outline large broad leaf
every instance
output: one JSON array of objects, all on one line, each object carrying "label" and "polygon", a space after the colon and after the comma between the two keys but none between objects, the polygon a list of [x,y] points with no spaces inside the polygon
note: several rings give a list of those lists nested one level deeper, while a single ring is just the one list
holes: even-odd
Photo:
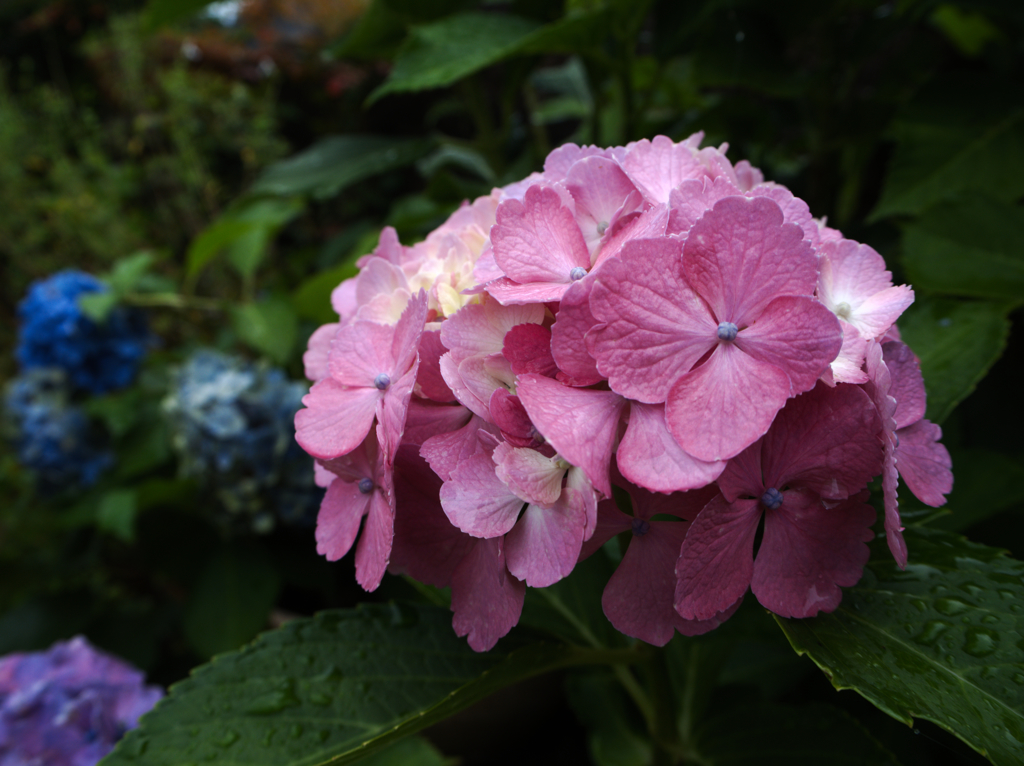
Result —
[{"label": "large broad leaf", "polygon": [[766,703],[738,708],[730,708],[728,712],[703,724],[696,733],[695,746],[703,763],[737,766],[817,766],[824,763],[833,766],[897,766],[898,762],[860,723],[842,711],[820,703],[806,707]]},{"label": "large broad leaf", "polygon": [[287,362],[294,347],[298,336],[298,319],[290,302],[284,298],[272,297],[262,301],[233,307],[231,313],[232,324],[236,332],[245,343],[281,365]]},{"label": "large broad leaf", "polygon": [[188,278],[194,280],[201,270],[222,251],[227,250],[232,264],[239,273],[246,277],[252,276],[264,258],[268,244],[282,227],[300,213],[303,207],[301,201],[293,198],[280,199],[254,199],[248,200],[226,212],[198,235],[191,243],[186,258],[186,271]]},{"label": "large broad leaf", "polygon": [[233,766],[308,766],[350,763],[398,739],[442,719],[508,684],[557,668],[626,658],[623,653],[575,648],[551,642],[525,643],[508,638],[489,653],[474,653],[451,629],[451,613],[443,608],[399,605],[361,605],[358,609],[324,612],[313,618],[297,620],[263,636],[241,651],[220,656],[171,689],[170,694],[121,741],[102,766],[172,766],[210,761]]},{"label": "large broad leaf", "polygon": [[981,301],[961,301],[950,299],[919,298],[898,322],[902,337],[919,357],[928,397],[927,417],[936,423],[944,420],[957,404],[970,393],[1003,351],[1010,327],[1007,316],[1010,304]]},{"label": "large broad leaf", "polygon": [[250,193],[283,196],[309,196],[319,199],[332,197],[351,185],[370,177],[410,164],[424,155],[434,146],[430,139],[399,139],[382,136],[353,134],[323,138],[301,153],[268,167],[250,189]]},{"label": "large broad leaf", "polygon": [[948,294],[1007,300],[1017,302],[1024,301],[1024,208],[975,195],[956,202],[944,204],[931,209],[905,230],[903,244],[905,266],[911,281],[916,287]]},{"label": "large broad leaf", "polygon": [[1017,505],[1024,504],[1024,456],[1014,456],[988,449],[958,449],[954,447],[950,451],[955,471],[955,480],[953,490],[948,499],[948,505],[952,513],[938,517],[929,526],[956,531],[961,531],[1002,511]]},{"label": "large broad leaf", "polygon": [[845,590],[842,604],[834,613],[800,621],[776,618],[795,649],[810,656],[839,689],[853,689],[892,716],[910,724],[914,718],[926,718],[951,732],[998,765],[1024,763],[1024,563],[1005,557],[1004,552],[966,541],[953,533],[913,527],[905,532],[911,560],[904,572],[893,563],[882,539],[873,544],[873,556],[859,585]]},{"label": "large broad leaf", "polygon": [[[914,116],[897,123],[893,132],[898,143],[880,200],[869,221],[897,215],[916,214],[937,203],[951,199],[965,192],[980,192],[1007,202],[1015,201],[1024,191],[1024,110],[1004,107],[1001,114],[992,114],[991,105],[986,109],[988,120],[980,121],[973,116],[978,113],[971,102],[980,96],[959,94],[951,98],[948,94],[934,97],[935,104],[922,105]],[[1005,98],[997,98],[989,104],[1005,105]]]}]

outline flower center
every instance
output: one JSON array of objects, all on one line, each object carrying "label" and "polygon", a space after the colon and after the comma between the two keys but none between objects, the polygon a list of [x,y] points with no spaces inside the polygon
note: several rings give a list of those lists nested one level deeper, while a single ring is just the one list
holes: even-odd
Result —
[{"label": "flower center", "polygon": [[385,373],[380,373],[375,378],[373,384],[379,390],[384,391],[391,385],[391,378]]},{"label": "flower center", "polygon": [[634,517],[632,521],[632,530],[635,536],[643,536],[649,531],[650,527],[649,521],[642,519],[638,517]]},{"label": "flower center", "polygon": [[841,302],[836,308],[835,313],[839,318],[849,322],[852,314],[852,306],[846,302]]},{"label": "flower center", "polygon": [[587,270],[580,266],[575,266],[570,272],[569,277],[571,281],[577,281],[581,279],[587,275]]},{"label": "flower center", "polygon": [[359,491],[363,494],[369,494],[373,491],[375,486],[373,480],[367,477],[360,480],[358,486]]},{"label": "flower center", "polygon": [[717,332],[717,336],[720,340],[727,341],[733,341],[737,337],[739,329],[738,329],[737,325],[731,322],[722,322],[718,325]]},{"label": "flower center", "polygon": [[599,236],[603,236],[607,230],[610,222],[604,221],[600,221],[597,226],[597,232]]},{"label": "flower center", "polygon": [[761,503],[769,510],[777,510],[782,504],[784,499],[782,493],[777,489],[773,487],[766,490],[761,497]]}]

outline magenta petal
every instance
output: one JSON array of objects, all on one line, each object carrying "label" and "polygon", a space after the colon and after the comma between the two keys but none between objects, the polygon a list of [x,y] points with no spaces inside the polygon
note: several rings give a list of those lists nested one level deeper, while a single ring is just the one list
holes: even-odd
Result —
[{"label": "magenta petal", "polygon": [[422,443],[420,454],[429,464],[431,469],[446,482],[451,478],[451,472],[463,462],[472,456],[490,451],[481,438],[482,432],[496,435],[496,429],[478,416],[472,416],[467,423],[457,430],[436,434]]},{"label": "magenta petal", "polygon": [[725,462],[706,462],[698,460],[681,449],[669,431],[664,417],[664,405],[649,405],[633,401],[630,406],[629,423],[616,453],[616,462],[623,476],[636,484],[653,491],[666,493],[702,487],[714,481],[722,472],[725,467]]},{"label": "magenta petal", "polygon": [[457,430],[463,427],[472,416],[471,412],[460,404],[442,404],[413,397],[410,401],[407,412],[405,429],[402,439],[403,444],[419,446],[433,436]]},{"label": "magenta petal", "polygon": [[675,144],[665,136],[657,136],[652,140],[643,139],[631,145],[621,164],[623,168],[630,178],[651,202],[663,204],[668,203],[671,190],[687,179],[703,177],[706,173],[702,165],[695,157],[689,146],[684,143]]},{"label": "magenta petal", "polygon": [[953,484],[951,469],[951,459],[947,450],[939,441],[942,435],[941,428],[928,420],[924,419],[897,431],[896,466],[905,483],[917,498],[929,506],[938,507],[946,503],[944,495],[951,492]]},{"label": "magenta petal", "polygon": [[583,279],[573,283],[562,296],[555,322],[551,329],[551,351],[553,358],[562,374],[559,379],[572,386],[589,386],[603,379],[597,369],[596,362],[587,350],[584,335],[598,323],[589,308],[590,292],[594,283],[592,279]]},{"label": "magenta petal", "polygon": [[612,493],[608,474],[610,461],[625,400],[614,392],[589,390],[573,388],[536,374],[519,376],[517,392],[533,423],[544,437],[565,460],[583,470],[596,488],[607,496]]},{"label": "magenta petal", "polygon": [[776,366],[755,359],[741,351],[734,344],[724,343],[717,347],[706,363],[683,376],[670,390],[666,403],[666,418],[669,429],[682,449],[698,459],[711,462],[727,459],[739,453],[765,433],[792,392],[788,376]]},{"label": "magenta petal", "polygon": [[336,323],[320,326],[309,338],[307,351],[303,354],[304,374],[307,379],[315,382],[327,377],[328,373],[328,359],[331,345],[340,325]]},{"label": "magenta petal", "polygon": [[445,382],[440,370],[440,358],[447,350],[440,340],[440,330],[424,331],[420,340],[419,353],[419,365],[416,383],[419,394],[424,398],[443,403],[455,401],[455,397],[449,386]]},{"label": "magenta petal", "polygon": [[393,381],[385,393],[378,414],[378,431],[382,450],[388,463],[392,462],[404,434],[407,413],[417,374],[418,362],[414,357],[414,365],[397,380]]},{"label": "magenta petal", "polygon": [[718,321],[730,321],[742,327],[755,320],[767,304],[780,295],[813,295],[817,279],[817,259],[799,226],[783,222],[782,211],[776,203],[766,198],[728,197],[719,201],[690,230],[683,252],[683,270],[686,279],[695,291],[706,300]]},{"label": "magenta petal", "polygon": [[676,566],[675,610],[686,620],[708,620],[731,607],[742,598],[750,583],[753,571],[753,543],[761,513],[759,500],[738,500],[730,505],[722,496],[717,496],[699,513],[687,531]]},{"label": "magenta petal", "polygon": [[494,461],[496,474],[516,496],[526,502],[546,506],[554,504],[562,494],[562,480],[567,469],[558,465],[557,461],[545,456],[533,449],[512,447],[506,442],[502,442],[495,449],[492,457]]},{"label": "magenta petal", "polygon": [[336,561],[343,557],[351,548],[358,534],[362,518],[366,514],[370,501],[371,495],[360,492],[357,481],[346,481],[339,478],[332,482],[323,499],[317,519],[316,537],[318,554],[325,556],[330,561]]},{"label": "magenta petal", "polygon": [[471,356],[501,353],[506,335],[512,327],[524,323],[541,323],[545,315],[545,307],[541,305],[511,306],[505,307],[492,300],[487,300],[483,303],[466,305],[441,324],[441,342],[451,351],[453,360],[458,363]]},{"label": "magenta petal", "polygon": [[785,491],[782,506],[766,513],[763,539],[755,562],[751,588],[762,605],[783,617],[811,617],[822,611],[833,611],[843,596],[839,586],[852,586],[858,582],[869,557],[867,542],[874,538],[870,527],[875,518],[875,511],[864,502],[866,494],[853,497],[834,507],[826,508],[813,492]]},{"label": "magenta petal", "polygon": [[547,587],[568,575],[573,569],[581,551],[585,524],[585,514],[581,498],[572,490],[566,490],[559,502],[549,508],[528,505],[522,516],[506,537],[506,560],[510,573],[531,587]]},{"label": "magenta petal", "polygon": [[467,636],[469,646],[477,652],[488,651],[517,623],[521,614],[525,595],[525,585],[509,574],[506,568],[502,539],[478,540],[454,572],[451,585],[452,593],[453,627],[457,636]]},{"label": "magenta petal", "polygon": [[858,492],[882,470],[882,424],[875,407],[866,393],[858,386],[840,385],[832,388],[820,383],[814,389],[789,401],[776,418],[762,445],[764,486],[778,488],[791,484],[809,488],[824,498],[836,500],[845,498]]},{"label": "magenta petal", "polygon": [[327,378],[315,384],[303,398],[304,409],[298,411],[295,416],[296,440],[304,450],[314,457],[324,459],[331,459],[348,453],[361,443],[371,428],[381,394],[376,388],[353,387],[349,388],[338,383],[332,378]]},{"label": "magenta petal", "polygon": [[503,437],[514,447],[534,447],[538,445],[537,433],[518,396],[511,395],[505,388],[496,388],[491,397],[489,409],[493,422],[500,430]]},{"label": "magenta petal", "polygon": [[926,409],[926,392],[918,360],[911,349],[900,341],[882,343],[883,359],[888,370],[891,383],[887,393],[896,400],[896,408],[893,417],[897,428],[903,428],[917,422],[924,417]]},{"label": "magenta petal", "polygon": [[902,533],[903,529],[898,507],[898,474],[895,462],[895,448],[892,439],[886,437],[882,481],[884,508],[885,515],[884,524],[887,543],[894,560],[901,569],[905,569],[908,559],[908,549]]},{"label": "magenta petal", "polygon": [[461,530],[475,537],[490,538],[506,534],[515,524],[524,503],[496,476],[494,462],[488,454],[480,453],[461,461],[451,473],[451,477],[442,487],[440,493],[441,504],[450,521]]},{"label": "magenta petal", "polygon": [[683,279],[680,267],[680,243],[672,238],[629,241],[617,259],[607,261],[597,274],[591,291],[590,310],[602,324],[590,331],[587,337],[588,350],[613,390],[633,399],[649,403],[663,402],[671,386],[717,343],[716,324],[704,304]]},{"label": "magenta petal", "polygon": [[504,339],[503,354],[510,364],[513,372],[518,375],[534,372],[550,377],[554,377],[556,368],[551,349],[551,330],[538,324],[527,323],[518,325],[509,330]]},{"label": "magenta petal", "polygon": [[675,626],[683,620],[673,607],[676,583],[675,564],[689,524],[685,522],[664,522],[654,521],[641,535],[634,532],[620,564],[610,579],[602,595],[602,609],[614,628],[625,634],[657,646],[663,646],[674,636]]},{"label": "magenta petal", "polygon": [[486,420],[490,418],[487,402],[479,397],[463,378],[458,365],[453,356],[454,352],[450,351],[442,355],[439,361],[439,366],[442,376],[455,395],[457,401],[478,416]]},{"label": "magenta petal", "polygon": [[522,203],[515,200],[506,200],[496,209],[496,223],[491,230],[491,240],[496,262],[510,279],[523,284],[533,282],[570,282],[570,273],[575,267],[590,268],[590,256],[585,242],[571,210],[564,205],[559,195],[554,189],[537,185],[528,189]]},{"label": "magenta petal", "polygon": [[593,534],[583,542],[579,558],[580,562],[592,555],[613,537],[620,533],[631,529],[632,517],[620,512],[614,500],[609,499],[600,501],[597,505],[596,521]]},{"label": "magenta petal", "polygon": [[389,562],[394,532],[394,492],[389,478],[386,486],[378,489],[372,493],[365,524],[356,549],[355,561],[356,581],[367,591],[373,591],[379,586]]},{"label": "magenta petal", "polygon": [[737,347],[753,357],[783,370],[789,377],[795,394],[811,389],[838,355],[843,343],[843,333],[840,323],[830,311],[812,298],[785,295],[770,302],[754,323],[740,332],[735,341]]}]

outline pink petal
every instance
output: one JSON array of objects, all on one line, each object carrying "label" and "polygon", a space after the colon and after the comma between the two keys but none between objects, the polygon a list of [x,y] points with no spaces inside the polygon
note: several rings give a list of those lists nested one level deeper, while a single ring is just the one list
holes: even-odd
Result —
[{"label": "pink petal", "polygon": [[655,240],[635,240],[628,243],[618,258],[606,262],[596,276],[589,307],[595,318],[604,323],[587,334],[587,348],[613,390],[633,399],[649,403],[663,402],[671,386],[717,343],[717,325],[700,299],[684,281],[680,267],[680,244],[676,239],[664,238]]},{"label": "pink petal", "polygon": [[383,373],[395,377],[395,360],[391,351],[396,328],[364,320],[356,320],[339,329],[333,341],[329,358],[328,366],[331,377],[338,383],[350,386],[373,387],[377,375]]},{"label": "pink petal", "polygon": [[666,236],[669,217],[669,210],[667,205],[659,205],[648,209],[639,215],[635,214],[621,217],[610,232],[612,237],[606,236],[603,244],[599,250],[591,273],[595,273],[602,264],[616,258],[627,244],[635,240],[660,238]]},{"label": "pink petal", "polygon": [[339,316],[343,323],[349,319],[355,314],[359,307],[358,300],[356,296],[358,277],[352,277],[344,281],[332,290],[331,297],[331,302],[332,308]]},{"label": "pink petal", "polygon": [[495,449],[493,455],[496,475],[505,483],[514,494],[525,502],[545,506],[553,505],[562,494],[562,481],[567,469],[558,465],[557,461],[529,448],[515,448],[502,441]]},{"label": "pink petal", "polygon": [[763,441],[761,453],[765,486],[781,489],[785,485],[807,487],[826,499],[840,500],[858,492],[882,470],[882,424],[876,409],[867,394],[859,387],[843,385],[830,388],[823,383],[812,390],[791,400],[778,415]]},{"label": "pink petal", "polygon": [[394,499],[393,488],[387,486],[383,492],[379,489],[373,492],[369,506],[366,523],[356,549],[355,566],[357,582],[368,592],[375,590],[379,585],[388,566],[392,545],[394,522]]},{"label": "pink petal", "polygon": [[542,324],[546,309],[541,305],[511,306],[506,307],[488,299],[482,303],[466,305],[441,324],[441,342],[452,351],[454,360],[458,363],[471,356],[501,353],[506,335],[512,327],[525,323]]},{"label": "pink petal", "polygon": [[859,306],[853,314],[851,320],[866,337],[873,338],[881,338],[900,316],[913,302],[915,298],[914,290],[905,285],[889,288],[870,297]]},{"label": "pink petal", "polygon": [[324,556],[330,561],[336,561],[343,557],[351,548],[358,534],[361,522],[369,507],[372,493],[366,495],[360,491],[357,482],[346,481],[339,478],[332,482],[323,499],[318,516],[315,536],[317,543],[317,553]]},{"label": "pink petal", "polygon": [[[462,382],[475,399],[483,403],[483,416],[489,420],[489,403],[494,391],[500,388],[509,389],[514,385],[516,378],[507,360],[498,353],[487,357],[481,356],[471,357],[464,360],[459,366],[458,374]],[[470,403],[466,402],[467,406],[475,410]],[[453,387],[456,393],[460,392]]]},{"label": "pink petal", "polygon": [[436,434],[422,443],[419,453],[429,464],[431,469],[444,481],[450,480],[452,471],[465,460],[475,455],[483,453],[489,454],[493,447],[484,440],[483,435],[489,433],[493,438],[496,433],[495,427],[476,416],[472,416],[466,424],[457,430]]},{"label": "pink petal", "polygon": [[453,627],[457,636],[466,636],[470,647],[479,652],[489,650],[518,623],[525,597],[525,585],[509,574],[506,568],[502,539],[477,540],[453,574],[451,583],[452,593]]},{"label": "pink petal", "polygon": [[441,504],[450,521],[462,531],[475,537],[490,538],[506,534],[515,525],[524,503],[496,476],[494,463],[488,454],[482,452],[463,460],[451,471],[450,478],[442,487],[440,493]]},{"label": "pink petal", "polygon": [[315,382],[328,377],[328,357],[332,342],[340,326],[337,322],[320,326],[309,338],[307,351],[303,354],[304,374],[307,379]]},{"label": "pink petal", "polygon": [[622,167],[630,178],[651,202],[662,204],[668,203],[671,190],[687,179],[703,177],[706,173],[703,166],[694,156],[691,150],[685,143],[675,144],[666,136],[657,136],[651,141],[644,139],[633,144],[622,161]]},{"label": "pink petal", "polygon": [[439,329],[431,331],[424,331],[420,340],[419,353],[420,362],[416,382],[419,395],[425,398],[438,402],[451,402],[455,400],[455,396],[444,380],[440,370],[440,358],[447,350],[441,342]]},{"label": "pink petal", "polygon": [[698,459],[710,462],[725,460],[739,453],[766,432],[775,416],[792,393],[788,376],[779,368],[745,354],[734,345],[726,342],[717,347],[705,364],[691,371],[678,380],[669,392],[666,403],[666,418],[670,432],[683,450]]},{"label": "pink petal", "polygon": [[716,480],[726,466],[724,462],[706,462],[698,460],[681,449],[669,431],[664,417],[664,405],[649,405],[632,401],[630,409],[629,423],[616,453],[616,462],[623,476],[636,484],[653,491],[666,493],[702,487]]},{"label": "pink petal", "polygon": [[551,346],[552,333],[550,329],[538,324],[527,323],[518,325],[509,330],[504,339],[503,354],[510,364],[513,372],[518,375],[534,372],[553,378],[557,369],[552,355]]},{"label": "pink petal", "polygon": [[584,541],[589,540],[594,533],[597,523],[597,515],[598,495],[594,488],[592,483],[583,470],[575,466],[570,466],[566,473],[566,479],[563,491],[572,490],[578,494],[582,501],[585,516]]},{"label": "pink petal", "polygon": [[592,555],[613,537],[620,533],[631,529],[633,518],[619,511],[614,499],[601,500],[597,505],[596,523],[593,525],[594,531],[590,538],[585,540],[582,546],[579,559],[580,562]]},{"label": "pink petal", "polygon": [[414,364],[404,375],[392,382],[384,394],[378,413],[378,429],[381,435],[381,445],[386,461],[390,464],[402,440],[405,429],[406,417],[417,374],[418,364],[414,357]]},{"label": "pink petal", "polygon": [[361,265],[359,274],[356,278],[356,300],[358,306],[363,306],[368,304],[379,295],[389,296],[401,290],[408,290],[408,283],[404,273],[398,265],[378,256],[374,256],[365,260]]},{"label": "pink petal", "polygon": [[567,143],[551,151],[545,160],[544,167],[544,176],[553,181],[561,180],[566,177],[571,167],[579,161],[588,157],[605,157],[610,156],[608,150],[595,146],[585,146],[581,147],[573,143]]},{"label": "pink petal", "polygon": [[701,179],[687,180],[671,191],[669,205],[671,209],[667,229],[669,234],[686,234],[699,219],[722,198],[741,195],[740,190],[727,179],[723,177],[712,179],[706,177]]},{"label": "pink petal", "polygon": [[458,402],[480,417],[489,420],[488,404],[477,395],[463,379],[453,355],[454,352],[447,352],[439,359],[439,367],[445,383],[450,387]]},{"label": "pink petal", "polygon": [[326,468],[318,461],[314,461],[314,482],[317,487],[327,489],[336,478],[335,474],[330,471]]},{"label": "pink petal", "polygon": [[689,524],[685,522],[656,522],[644,522],[646,528],[637,525],[621,562],[606,586],[602,596],[602,607],[605,614],[616,629],[627,635],[657,646],[663,646],[674,636],[676,624],[684,622],[673,606],[676,583],[675,564]]},{"label": "pink petal", "polygon": [[595,282],[591,279],[585,278],[572,284],[562,296],[555,322],[551,329],[551,350],[552,356],[562,374],[558,378],[569,385],[580,386],[589,386],[603,379],[597,368],[596,363],[587,350],[584,335],[598,323],[591,313],[589,304],[591,288]]},{"label": "pink petal", "polygon": [[557,192],[550,187],[534,186],[527,190],[524,201],[506,200],[498,208],[496,214],[497,223],[491,230],[491,240],[497,264],[511,280],[523,284],[534,282],[569,284],[571,271],[577,266],[589,271],[591,263],[588,249],[571,210],[564,206]]},{"label": "pink petal", "polygon": [[734,165],[734,171],[740,184],[740,190],[747,191],[760,184],[764,183],[764,175],[760,170],[754,167],[746,160],[742,160]]},{"label": "pink petal", "polygon": [[869,378],[867,374],[863,369],[869,340],[863,337],[853,325],[840,321],[843,333],[843,342],[839,354],[832,362],[830,366],[834,383],[850,383],[859,384],[867,382]]},{"label": "pink petal", "polygon": [[892,287],[892,275],[886,268],[885,260],[872,247],[847,239],[835,241],[825,241],[820,245],[821,265],[818,288],[820,300],[834,310],[843,302],[853,309],[873,295]]},{"label": "pink petal", "polygon": [[942,435],[941,428],[928,420],[922,419],[907,427],[898,430],[896,434],[899,440],[896,450],[896,467],[907,486],[919,500],[932,507],[944,505],[946,501],[944,495],[951,492],[953,484],[951,469],[951,459],[947,450],[939,441]]},{"label": "pink petal", "polygon": [[834,507],[826,508],[812,492],[785,491],[782,506],[766,513],[763,538],[754,566],[751,588],[762,605],[783,617],[811,617],[822,611],[830,612],[838,606],[842,597],[840,586],[852,586],[858,582],[869,557],[868,543],[873,537],[870,527],[875,518],[875,511],[864,502],[866,494],[853,497]]},{"label": "pink petal", "polygon": [[402,438],[403,444],[419,446],[433,436],[457,430],[463,427],[473,414],[468,409],[460,405],[452,404],[441,404],[420,399],[414,397],[410,400],[406,418],[405,431]]},{"label": "pink petal", "polygon": [[893,416],[897,428],[904,428],[922,419],[926,410],[926,392],[917,357],[910,348],[900,341],[882,343],[883,358],[891,380],[891,386],[887,393],[895,399],[896,407]]},{"label": "pink petal", "polygon": [[729,197],[721,200],[694,225],[687,237],[682,260],[685,278],[695,291],[706,300],[718,321],[730,321],[742,327],[754,321],[769,302],[781,295],[813,295],[817,278],[817,259],[798,225],[784,223],[782,212],[777,203],[765,198]]},{"label": "pink petal", "polygon": [[585,514],[581,498],[573,490],[567,490],[556,504],[547,509],[528,504],[522,516],[506,537],[506,561],[510,573],[531,587],[546,587],[568,575],[573,569],[581,551],[585,522]]},{"label": "pink petal", "polygon": [[403,374],[413,363],[416,358],[425,324],[428,308],[428,301],[426,293],[422,289],[412,297],[402,314],[395,328],[392,340],[392,357],[394,361],[393,371],[395,375]]},{"label": "pink petal", "polygon": [[793,394],[809,390],[837,356],[842,346],[842,329],[838,320],[828,309],[812,298],[785,296],[774,299],[753,323],[739,332],[735,342],[737,347],[758,360],[768,363],[786,372],[793,386]]},{"label": "pink petal", "polygon": [[783,213],[785,222],[799,225],[804,234],[804,238],[811,243],[817,243],[819,238],[819,231],[817,223],[813,218],[806,202],[792,194],[786,187],[773,184],[766,184],[750,191],[746,196],[753,197],[759,196],[769,198],[778,204]]},{"label": "pink petal", "polygon": [[304,409],[298,411],[295,416],[296,440],[303,449],[315,458],[331,459],[348,453],[361,443],[371,428],[377,407],[382,395],[377,389],[360,387],[354,388],[343,386],[330,377],[315,384],[303,398]]},{"label": "pink petal", "polygon": [[536,281],[522,284],[503,277],[487,284],[486,291],[501,304],[507,306],[529,304],[539,304],[559,301],[571,283],[567,280],[558,282]]},{"label": "pink petal", "polygon": [[580,160],[571,167],[564,183],[576,203],[576,219],[587,241],[597,243],[605,234],[616,215],[621,213],[623,205],[636,188],[614,160],[596,156]]},{"label": "pink petal", "polygon": [[898,508],[898,475],[895,458],[895,448],[892,440],[886,438],[885,443],[882,482],[885,517],[884,524],[887,543],[893,557],[900,569],[905,569],[908,559],[908,552],[906,543],[902,534],[903,528]]},{"label": "pink petal", "polygon": [[749,586],[753,572],[753,544],[761,514],[761,507],[758,500],[739,500],[730,505],[723,497],[717,496],[699,513],[687,532],[676,567],[675,609],[686,620],[708,620],[729,609],[741,599]]},{"label": "pink petal", "polygon": [[595,487],[607,496],[611,494],[608,472],[611,455],[625,401],[613,392],[572,388],[537,374],[519,376],[517,392],[532,421],[543,436],[558,452],[568,462],[583,469]]},{"label": "pink petal", "polygon": [[505,388],[497,388],[491,396],[489,408],[493,422],[501,431],[502,436],[514,447],[534,447],[539,445],[537,432],[518,396],[511,395]]}]

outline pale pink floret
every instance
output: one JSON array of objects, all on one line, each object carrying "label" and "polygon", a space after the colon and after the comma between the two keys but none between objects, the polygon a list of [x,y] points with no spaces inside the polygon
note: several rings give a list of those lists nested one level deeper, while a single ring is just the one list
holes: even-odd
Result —
[{"label": "pale pink floret", "polygon": [[337,322],[320,326],[309,338],[307,350],[303,355],[304,372],[306,379],[316,382],[328,376],[328,361],[331,345],[340,326]]},{"label": "pale pink floret", "polygon": [[579,161],[571,167],[564,183],[575,202],[576,221],[581,230],[590,253],[594,254],[604,240],[613,234],[620,220],[634,212],[639,211],[643,203],[642,196],[620,167],[613,160],[602,157],[590,157]]},{"label": "pale pink floret", "polygon": [[913,292],[907,285],[893,286],[891,273],[886,270],[884,259],[870,247],[850,240],[823,242],[819,249],[821,259],[817,290],[818,299],[842,320],[853,325],[865,339],[880,339],[915,298]]},{"label": "pale pink floret", "polygon": [[508,199],[497,208],[497,224],[490,231],[495,261],[506,276],[489,284],[486,290],[504,305],[558,301],[569,285],[587,273],[591,266],[590,254],[573,211],[555,188],[536,186],[528,189],[523,202]]},{"label": "pale pink floret", "polygon": [[316,532],[317,552],[331,561],[339,560],[350,550],[359,532],[362,519],[367,518],[356,552],[356,579],[365,590],[371,591],[377,588],[387,567],[392,544],[395,503],[391,472],[378,445],[379,426],[375,432],[371,431],[363,443],[345,456],[324,462],[321,466],[336,477],[328,487],[318,515]]},{"label": "pale pink floret", "polygon": [[356,320],[340,328],[332,344],[328,366],[329,375],[315,384],[303,399],[304,408],[296,414],[296,439],[312,457],[331,459],[348,453],[364,440],[376,417],[383,427],[382,445],[386,455],[392,456],[397,448],[404,428],[406,412],[416,378],[418,360],[417,351],[426,316],[426,296],[422,291],[411,302],[394,327],[361,320]]},{"label": "pale pink floret", "polygon": [[[711,501],[694,520],[684,542],[677,568],[676,610],[686,619],[708,619],[732,605],[750,585],[761,604],[778,614],[790,617],[804,617],[836,608],[841,598],[840,587],[855,584],[870,553],[864,543],[870,540],[874,511],[865,504],[866,493],[856,494],[880,471],[882,462],[881,421],[871,401],[858,387],[818,385],[815,389],[794,399],[781,411],[767,434],[733,459],[718,480],[722,495]],[[752,546],[761,514],[765,516],[765,535],[755,558]]]},{"label": "pale pink floret", "polygon": [[397,462],[396,493],[400,510],[395,522],[395,536],[389,571],[409,575],[422,582],[439,587],[452,587],[453,628],[458,636],[467,636],[470,647],[477,651],[487,651],[518,622],[524,601],[525,585],[510,574],[505,565],[503,539],[478,539],[462,533],[448,522],[438,502],[440,479],[418,458],[402,448]]},{"label": "pale pink floret", "polygon": [[667,204],[672,190],[686,180],[706,177],[708,173],[706,168],[695,155],[695,148],[703,134],[697,134],[688,142],[675,143],[665,136],[658,136],[651,140],[644,139],[630,145],[621,163],[623,170],[651,204]]}]

